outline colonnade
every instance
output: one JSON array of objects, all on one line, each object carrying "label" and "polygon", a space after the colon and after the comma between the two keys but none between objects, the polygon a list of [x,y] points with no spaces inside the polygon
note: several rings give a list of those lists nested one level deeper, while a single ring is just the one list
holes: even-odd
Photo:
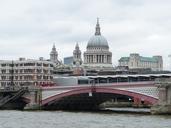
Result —
[{"label": "colonnade", "polygon": [[103,54],[95,55],[88,54],[84,56],[84,63],[111,63],[111,59],[112,59],[111,55],[105,55]]}]

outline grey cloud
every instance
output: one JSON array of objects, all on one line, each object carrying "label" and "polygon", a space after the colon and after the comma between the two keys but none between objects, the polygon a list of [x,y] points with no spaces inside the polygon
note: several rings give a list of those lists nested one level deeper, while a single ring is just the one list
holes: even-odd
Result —
[{"label": "grey cloud", "polygon": [[165,63],[165,68],[169,69],[168,59],[167,57],[170,52],[169,50],[171,41],[170,37],[171,33],[171,13],[170,9],[171,1],[169,0],[99,0],[71,0],[61,0],[63,1],[55,0],[17,0],[2,0],[0,3],[0,59],[7,58],[5,59],[17,58],[22,55],[31,58],[38,58],[38,56],[43,56],[48,59],[49,53],[54,42],[55,42],[58,50],[60,59],[66,56],[72,56],[72,50],[70,49],[75,47],[75,43],[79,42],[82,53],[85,49],[89,38],[93,35],[96,22],[96,17],[100,17],[100,22],[102,34],[105,36],[109,43],[110,49],[113,53],[113,59],[114,65],[117,65],[117,60],[122,56],[127,56],[132,52],[138,52],[145,56],[151,56],[157,54],[163,55]]}]

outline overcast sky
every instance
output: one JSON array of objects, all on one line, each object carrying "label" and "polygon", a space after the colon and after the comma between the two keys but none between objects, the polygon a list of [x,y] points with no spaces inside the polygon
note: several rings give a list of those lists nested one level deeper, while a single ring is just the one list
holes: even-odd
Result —
[{"label": "overcast sky", "polygon": [[168,55],[171,54],[171,0],[0,0],[0,60],[7,59],[18,59],[19,57],[34,58],[39,58],[40,56],[48,59],[53,43],[55,43],[59,55],[59,59],[63,60],[63,57],[71,56],[77,42],[79,43],[82,53],[86,50],[86,46],[89,39],[95,32],[96,17],[100,18],[101,33],[108,41],[110,50],[113,54],[113,64],[118,65],[118,59],[122,56],[129,56],[130,53],[138,53],[143,56],[162,55],[164,60],[164,68],[169,69],[170,68]]}]

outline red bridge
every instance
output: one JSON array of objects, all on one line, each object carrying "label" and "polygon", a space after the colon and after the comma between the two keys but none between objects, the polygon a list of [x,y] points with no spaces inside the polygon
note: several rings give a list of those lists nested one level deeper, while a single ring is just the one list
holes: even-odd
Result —
[{"label": "red bridge", "polygon": [[[27,99],[28,104],[27,107],[36,105],[42,109],[74,109],[72,110],[81,109],[95,109],[99,108],[99,105],[107,101],[114,100],[122,101],[126,101],[131,103],[135,106],[142,105],[150,105],[152,106],[161,105],[166,105],[171,103],[170,95],[171,93],[171,82],[166,82],[171,79],[171,74],[153,74],[149,75],[126,75],[104,76],[90,76],[68,77],[58,77],[54,78],[55,85],[46,86],[42,86],[30,89],[29,92],[24,94],[22,98]],[[157,79],[164,79],[164,83],[162,82],[157,83]],[[154,111],[161,111],[161,106],[160,109]],[[165,110],[165,106],[163,106],[164,110],[162,112]],[[168,112],[168,106],[167,109]]]},{"label": "red bridge", "polygon": [[60,77],[55,79],[56,81],[57,86],[45,86],[41,87],[41,99],[39,102],[40,106],[41,104],[42,109],[95,109],[99,107],[99,105],[105,102],[113,99],[117,99],[126,101],[134,103],[132,104],[136,106],[137,106],[141,104],[148,105],[153,105],[158,103],[159,97],[159,90],[157,85],[155,84],[154,79],[159,78],[168,78],[171,76],[169,75],[163,75],[159,74],[161,75],[132,75],[108,76],[74,77]]}]

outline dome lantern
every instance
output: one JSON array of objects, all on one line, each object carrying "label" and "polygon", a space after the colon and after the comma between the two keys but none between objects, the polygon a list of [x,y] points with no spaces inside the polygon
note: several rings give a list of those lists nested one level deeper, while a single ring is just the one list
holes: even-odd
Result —
[{"label": "dome lantern", "polygon": [[100,31],[99,18],[97,18],[97,22],[96,27],[95,35],[101,35]]}]

